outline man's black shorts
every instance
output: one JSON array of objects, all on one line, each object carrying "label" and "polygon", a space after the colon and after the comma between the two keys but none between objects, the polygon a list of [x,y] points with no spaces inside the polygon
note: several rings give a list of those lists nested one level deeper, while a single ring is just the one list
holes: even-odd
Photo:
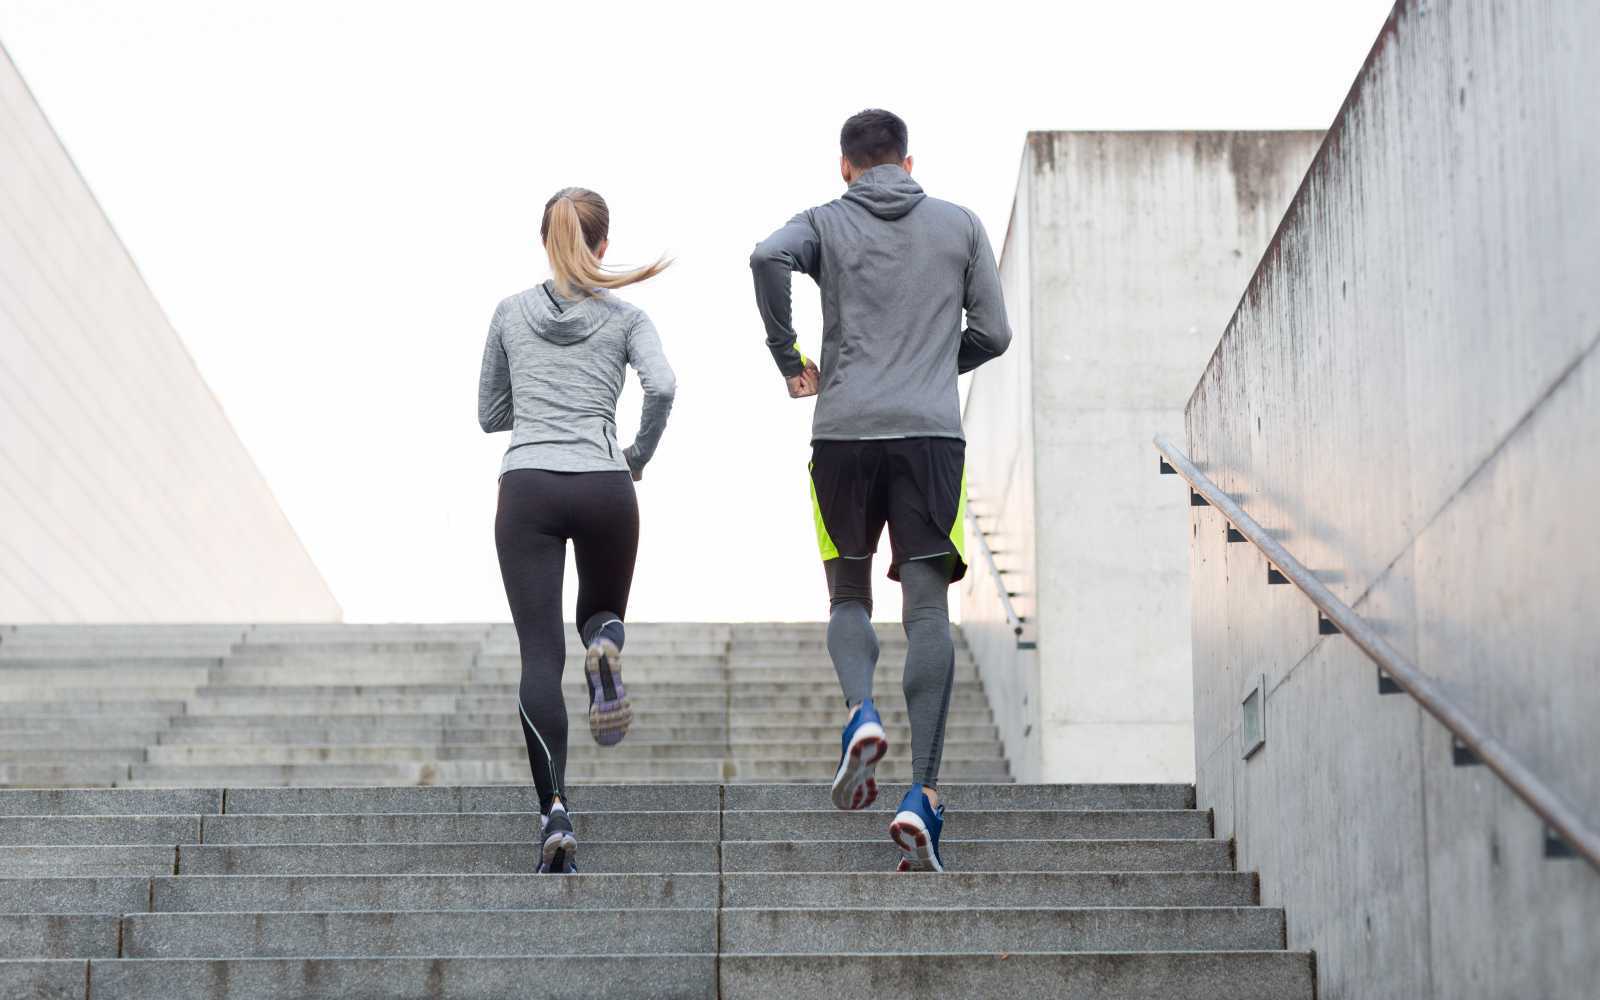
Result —
[{"label": "man's black shorts", "polygon": [[882,440],[814,442],[811,470],[813,509],[818,545],[823,559],[869,559],[877,549],[884,526],[888,524],[892,556],[889,577],[898,581],[900,566],[907,561],[955,556],[952,581],[961,579],[966,571],[964,441],[951,438],[920,437]]}]

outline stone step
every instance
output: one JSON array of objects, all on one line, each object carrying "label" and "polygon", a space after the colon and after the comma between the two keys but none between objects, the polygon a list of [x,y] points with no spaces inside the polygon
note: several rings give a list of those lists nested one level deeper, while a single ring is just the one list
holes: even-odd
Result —
[{"label": "stone step", "polygon": [[356,696],[332,697],[285,697],[276,695],[269,698],[251,697],[194,697],[186,702],[186,714],[196,717],[220,716],[341,715],[360,715],[397,713],[454,714],[458,708],[458,698],[453,695],[425,697],[390,697]]},{"label": "stone step", "polygon": [[365,673],[400,675],[418,672],[441,671],[467,672],[471,669],[477,654],[472,649],[454,653],[420,652],[364,653],[359,652],[299,654],[241,652],[230,656],[220,668],[221,672],[257,670],[313,676],[320,669],[335,673],[346,671]]},{"label": "stone step", "polygon": [[670,954],[714,952],[718,943],[716,909],[667,908],[535,910],[237,913],[151,913],[127,915],[122,921],[122,954],[129,958],[334,957],[378,956],[567,955]]},{"label": "stone step", "polygon": [[[142,762],[146,760],[146,744],[117,745],[117,741],[95,741],[91,734],[86,733],[76,738],[76,746],[36,746],[28,748],[0,747],[0,764],[101,764]],[[85,743],[100,743],[94,748],[86,748]]]},{"label": "stone step", "polygon": [[[831,778],[838,764],[837,753],[827,757],[795,758],[781,760],[734,758],[728,760],[728,776],[732,779],[746,781],[787,781],[814,782],[821,778]],[[947,755],[942,761],[940,773],[941,779],[956,782],[1001,782],[1010,780],[1008,765],[1003,757],[982,757],[966,758]],[[909,745],[902,743],[891,747],[891,751],[877,766],[877,781],[888,783],[908,783],[912,775]],[[596,765],[596,771],[603,772],[607,764]]]},{"label": "stone step", "polygon": [[685,1000],[714,1000],[717,996],[717,957],[709,953],[688,955],[471,957],[451,958],[117,959],[62,962],[0,963],[0,995],[68,1000],[87,1000],[86,983],[93,981],[93,1000],[146,1000],[175,997],[227,1000],[304,1000],[311,997],[335,997],[345,1000],[566,1000],[577,996],[597,1000],[649,1000],[670,997]]},{"label": "stone step", "polygon": [[149,877],[14,877],[0,878],[0,913],[123,913],[140,912],[150,908],[153,887]]},{"label": "stone step", "polygon": [[[1075,810],[1022,810],[952,810],[942,831],[944,844],[962,840],[1208,839],[1213,837],[1209,815],[1190,810],[1087,811]],[[769,812],[746,810],[728,812],[723,816],[722,835],[726,840],[757,841],[865,840],[883,835],[893,813],[889,810],[847,812],[820,809],[812,811],[781,810]]]},{"label": "stone step", "polygon": [[[522,740],[521,730],[514,715],[507,715],[499,725],[473,727],[417,726],[402,724],[323,725],[299,728],[236,727],[229,725],[194,726],[157,732],[145,745],[180,746],[203,745],[343,744],[412,743],[453,746]],[[645,725],[636,722],[630,729],[622,746],[708,742],[726,746],[729,731],[723,725],[687,726]],[[805,739],[837,744],[839,736],[837,727],[792,727],[772,734],[774,739],[799,741]],[[967,726],[947,728],[947,740],[954,742],[994,742],[997,738],[993,727]],[[764,733],[752,730],[743,732],[745,743],[760,738]],[[575,748],[587,738],[586,729],[580,729],[578,736],[570,741]],[[62,733],[62,740],[81,738]],[[0,741],[10,737],[0,730]]]},{"label": "stone step", "polygon": [[[775,704],[790,707],[821,703],[843,716],[843,702],[836,682],[829,678],[806,682],[733,685],[721,683],[659,684],[629,679],[627,685],[631,701],[672,709],[706,710],[732,705],[736,707],[764,707]],[[461,683],[384,683],[368,685],[336,683],[330,680],[313,684],[294,682],[259,685],[199,684],[192,697],[214,700],[233,699],[292,699],[368,697],[378,698],[455,696],[481,702],[484,698],[514,704],[519,695],[517,684]],[[969,707],[987,707],[981,688],[975,681],[954,684],[952,702]],[[587,690],[578,680],[561,688],[568,709],[585,709],[588,704]],[[896,688],[874,700],[889,708],[905,707],[905,698]]]},{"label": "stone step", "polygon": [[[625,663],[641,658],[648,659],[724,662],[728,654],[726,643],[685,641],[655,641],[641,640],[630,636],[623,651]],[[520,649],[513,645],[486,645],[479,654],[481,663],[497,665],[516,665],[520,660]],[[566,647],[565,654],[569,663],[581,663],[587,649],[573,642]]]},{"label": "stone step", "polygon": [[[106,846],[17,846],[0,853],[0,876],[15,877],[203,874],[207,875],[258,874],[285,875],[374,874],[531,873],[537,868],[537,852],[528,840],[509,842],[418,844]],[[1145,872],[1228,871],[1231,867],[1227,842],[1198,840],[1065,841],[1022,841],[952,842],[941,847],[947,867],[957,871],[1039,872]],[[729,872],[892,872],[900,854],[886,838],[867,841],[790,843],[725,841],[721,849],[721,870]],[[713,842],[602,842],[580,843],[579,862],[585,872],[717,872],[718,845]]]},{"label": "stone step", "polygon": [[984,907],[1201,906],[1249,906],[1257,903],[1255,877],[1236,872],[1051,872],[910,874],[873,872],[865,873],[815,873],[799,880],[788,874],[582,874],[557,880],[531,875],[361,875],[277,876],[251,875],[89,879],[55,878],[0,880],[0,912],[179,912],[331,910],[556,909],[578,908],[716,906],[719,896],[725,906],[752,907],[892,908],[924,905],[933,893],[946,906]]},{"label": "stone step", "polygon": [[771,953],[825,955],[892,952],[914,954],[982,954],[1000,951],[1117,952],[1266,950],[1285,946],[1283,911],[1259,907],[1205,908],[1201,907],[995,908],[978,909],[931,906],[926,903],[893,909],[759,909],[725,908],[721,913],[719,938],[722,955]]},{"label": "stone step", "polygon": [[938,984],[940,997],[1003,997],[1019,1000],[1068,997],[1079,1000],[1313,1000],[1314,976],[1311,954],[1279,951],[1111,953],[1014,953],[1009,949],[984,955],[962,954],[907,957],[895,954],[863,955],[723,955],[718,962],[718,1000],[771,1000],[772,996],[828,998],[832,1000],[879,1000],[887,996],[927,996],[930,984]]},{"label": "stone step", "polygon": [[110,738],[121,734],[162,731],[170,725],[170,716],[163,714],[138,714],[113,717],[28,713],[20,715],[0,715],[0,737],[9,738],[17,734],[68,734],[84,731],[106,734]]},{"label": "stone step", "polygon": [[187,693],[176,696],[159,695],[147,697],[142,692],[139,696],[105,699],[87,696],[68,700],[0,701],[0,717],[19,716],[30,720],[45,717],[109,717],[114,720],[143,716],[171,716],[185,713]]},{"label": "stone step", "polygon": [[[200,875],[100,878],[56,877],[0,879],[0,913],[95,913],[341,910],[541,909],[696,906],[715,906],[720,894],[717,874],[586,874],[555,880],[534,875]],[[888,909],[926,905],[932,893],[947,907],[1070,907],[1251,906],[1257,901],[1254,876],[1231,872],[1047,872],[908,874],[881,872],[813,873],[800,880],[789,874],[727,873],[720,876],[721,903],[728,907],[849,908]]]},{"label": "stone step", "polygon": [[0,788],[57,788],[64,787],[83,788],[109,786],[127,782],[131,764],[79,763],[21,763],[17,764],[0,764]]},{"label": "stone step", "polygon": [[[721,666],[681,666],[666,662],[630,659],[621,671],[630,684],[636,679],[658,684],[701,683],[735,684],[778,683],[825,683],[838,686],[833,668],[825,663],[800,667],[744,668],[730,670]],[[515,664],[502,666],[478,666],[470,669],[469,676],[473,683],[515,684],[520,681],[521,671]],[[874,676],[877,690],[886,690],[900,685],[905,672],[897,665],[880,665]],[[579,663],[569,665],[563,682],[574,687],[583,685],[583,669]],[[954,675],[958,681],[976,683],[980,677],[974,666],[959,666]],[[219,671],[214,675],[220,678],[231,676],[229,668]]]},{"label": "stone step", "polygon": [[950,907],[1101,907],[1250,906],[1258,902],[1256,878],[1251,874],[1228,871],[1096,872],[984,872],[906,873],[876,871],[811,873],[801,880],[790,874],[725,872],[721,877],[722,905],[731,907],[788,908],[908,908],[924,906],[933,898]]},{"label": "stone step", "polygon": [[[539,806],[535,790],[526,781],[519,785],[408,787],[237,787],[226,789],[226,813],[281,813],[532,812]],[[829,790],[826,784],[731,785],[721,789],[716,783],[682,783],[672,786],[607,783],[573,784],[568,790],[577,810],[601,811],[652,810],[829,810]],[[1091,784],[1035,785],[945,783],[940,789],[952,816],[963,810],[1178,810],[1194,808],[1193,786],[1174,784]],[[213,786],[163,789],[58,789],[0,790],[0,814],[5,816],[212,815],[223,813],[224,790]],[[889,815],[906,789],[904,785],[881,785],[877,804],[863,815]]]},{"label": "stone step", "polygon": [[335,639],[357,640],[375,638],[473,638],[481,640],[500,633],[502,629],[509,630],[509,626],[501,623],[359,623],[306,622],[302,623],[261,623],[250,625],[244,633],[248,642],[295,641],[313,641]]},{"label": "stone step", "polygon": [[[254,814],[211,816],[204,818],[203,843],[210,844],[448,843],[536,841],[540,816],[532,811],[503,813],[301,814]],[[712,811],[667,811],[574,812],[571,820],[582,845],[604,841],[714,841],[719,837],[719,813]]]},{"label": "stone step", "polygon": [[968,997],[1004,996],[1021,1000],[1061,997],[1060,984],[1072,983],[1071,1000],[1194,1000],[1311,1000],[1315,992],[1311,954],[1257,950],[1253,952],[1047,953],[930,956],[876,955],[803,956],[783,955],[706,955],[589,957],[240,959],[150,960],[120,959],[0,963],[0,992],[8,996],[84,1000],[92,978],[95,1000],[147,1000],[152,997],[208,996],[234,1000],[293,1000],[313,996],[336,996],[344,1000],[437,1000],[512,998],[519,1000],[568,1000],[576,996],[606,1000],[639,1000],[669,996],[689,1000],[770,1000],[774,996],[844,1000],[879,1000],[886,995],[924,996],[930,982],[938,982],[946,995]]},{"label": "stone step", "polygon": [[[454,760],[526,761],[526,746],[520,741],[513,743],[508,741],[496,744],[338,744],[316,745],[245,744],[192,744],[150,747],[148,761],[154,765],[287,765],[316,763],[349,764]],[[571,742],[568,760],[643,761],[721,757],[726,749],[726,743],[629,743],[607,748],[598,747],[586,740]],[[508,738],[513,735],[509,729],[500,735]]]},{"label": "stone step", "polygon": [[[835,705],[833,711],[749,711],[741,709],[730,714],[725,708],[701,711],[657,711],[647,702],[634,706],[634,726],[744,726],[763,730],[778,726],[812,726],[823,724],[837,735],[839,723],[833,721],[842,705]],[[457,727],[508,727],[517,732],[520,728],[515,700],[509,698],[486,711],[477,709],[457,712],[396,712],[392,714],[365,714],[358,710],[342,714],[310,713],[300,717],[306,726],[387,725],[391,720],[398,724],[435,723]],[[293,728],[296,716],[268,713],[241,715],[226,710],[203,715],[176,715],[170,720],[173,731],[207,728]],[[986,710],[951,710],[949,725],[993,725],[991,714]],[[879,711],[885,725],[905,727],[909,724],[905,709],[883,709]],[[569,707],[569,717],[578,709]]]},{"label": "stone step", "polygon": [[71,661],[92,664],[115,662],[169,661],[179,666],[195,661],[217,663],[231,654],[231,643],[118,643],[0,642],[0,661],[8,668],[17,661]]},{"label": "stone step", "polygon": [[164,790],[91,789],[54,788],[56,789],[0,790],[0,816],[35,817],[39,816],[184,815],[217,814],[222,812],[223,792],[220,788],[195,788]]},{"label": "stone step", "polygon": [[[261,814],[118,816],[0,816],[0,845],[123,844],[409,843],[507,841],[534,836],[539,820],[534,812],[482,813],[417,813]],[[573,811],[574,825],[581,840],[713,840],[720,835],[731,840],[866,840],[882,834],[890,817],[888,812],[786,811],[771,813],[741,811],[720,818],[715,811]],[[954,813],[945,829],[945,841],[986,839],[1203,839],[1211,837],[1208,817],[1191,811],[1082,811],[990,810]]]},{"label": "stone step", "polygon": [[[941,782],[942,799],[952,814],[963,809],[1057,809],[1076,810],[1191,809],[1195,806],[1193,785],[1165,784],[964,784],[957,782]],[[816,784],[729,785],[724,791],[724,809],[731,810],[826,809],[829,805],[829,786]],[[881,783],[875,811],[891,811],[907,790],[905,783]]]},{"label": "stone step", "polygon": [[[1229,842],[1218,840],[1155,840],[1002,840],[941,842],[941,855],[947,869],[973,871],[1227,871],[1233,868]],[[880,839],[830,842],[724,841],[721,847],[724,872],[836,872],[893,871],[901,855],[886,835]]]},{"label": "stone step", "polygon": [[[228,814],[349,813],[536,812],[539,804],[536,790],[525,781],[521,786],[465,786],[374,788],[234,788],[227,791]],[[680,784],[674,786],[614,784],[576,785],[567,789],[577,808],[598,811],[651,810],[719,811],[724,791],[715,783]],[[819,803],[826,804],[827,789],[818,789]],[[102,794],[87,791],[86,798]],[[0,809],[5,801],[0,792]],[[144,793],[159,796],[165,792]]]},{"label": "stone step", "polygon": [[221,672],[215,663],[202,662],[178,665],[137,663],[113,664],[103,660],[79,665],[25,661],[21,666],[8,662],[0,665],[0,689],[29,686],[87,689],[135,690],[144,688],[189,687],[206,684],[214,672]]},{"label": "stone step", "polygon": [[[126,760],[129,751],[150,764],[208,764],[231,765],[473,760],[526,761],[526,744],[509,729],[499,734],[503,741],[489,744],[391,743],[286,745],[282,744],[182,744],[118,749]],[[569,743],[568,762],[635,762],[703,759],[729,757],[740,761],[822,759],[819,754],[830,753],[836,765],[835,736],[805,743],[662,742],[630,741],[611,747],[596,746],[583,732]],[[1000,760],[1004,756],[998,743],[994,741],[946,741],[944,753],[947,760]],[[908,757],[908,748],[903,743],[891,745],[890,763]],[[35,752],[44,760],[61,753],[108,753],[112,751],[69,751],[43,749]],[[0,751],[0,761],[19,759],[6,751]]]},{"label": "stone step", "polygon": [[119,956],[119,914],[0,914],[0,959],[64,959],[102,957],[113,958]]},{"label": "stone step", "polygon": [[[279,764],[129,764],[126,778],[117,781],[168,787],[203,785],[279,785],[302,784],[341,785],[382,784],[451,784],[485,782],[527,782],[530,778],[526,758],[499,760],[446,760],[359,764],[321,763]],[[655,760],[572,759],[567,768],[567,780],[584,783],[607,781],[715,781],[721,779],[761,782],[790,781],[811,783],[834,773],[837,757],[775,760],[720,758]],[[945,758],[940,775],[953,782],[1006,781],[1010,776],[1004,759]],[[879,780],[893,783],[910,780],[910,757],[891,754],[879,763]],[[4,767],[28,767],[33,765],[0,765]]]},{"label": "stone step", "polygon": [[202,835],[200,815],[156,815],[44,816],[0,816],[0,845],[79,845],[200,843]]},{"label": "stone step", "polygon": [[46,753],[50,751],[81,749],[88,743],[101,750],[141,750],[157,741],[164,731],[156,728],[129,729],[125,728],[104,729],[88,724],[81,724],[75,729],[52,728],[44,730],[0,729],[0,759],[9,760],[27,759],[11,756],[18,751],[31,750]]},{"label": "stone step", "polygon": [[55,876],[93,877],[174,875],[177,871],[177,848],[173,845],[29,845],[8,847],[0,853],[0,878],[34,878]]},{"label": "stone step", "polygon": [[[720,945],[723,955],[746,953],[822,954],[892,952],[915,954],[979,954],[1006,949],[1021,951],[1143,951],[1265,950],[1282,946],[1284,930],[1281,910],[1257,908],[944,909],[723,909],[672,909],[484,910],[130,914],[122,919],[122,954],[131,958],[406,956],[557,954],[650,954],[712,951]],[[19,953],[57,958],[115,955],[117,917],[59,916],[0,916],[0,931],[16,927]]]},{"label": "stone step", "polygon": [[[148,908],[156,912],[372,911],[395,910],[548,910],[621,908],[626,907],[695,908],[716,907],[719,895],[719,876],[714,873],[638,874],[604,874],[582,873],[559,878],[522,874],[460,875],[347,875],[293,876],[240,875],[220,876],[189,875],[138,881],[141,900],[148,899]],[[31,891],[35,900],[59,898],[62,904],[73,905],[72,889],[64,887],[51,898],[45,889]],[[138,912],[147,907],[142,903],[119,912]],[[89,896],[83,901],[88,904],[100,896]]]},{"label": "stone step", "polygon": [[259,641],[254,637],[233,647],[232,656],[239,660],[286,656],[299,658],[367,656],[378,657],[415,655],[458,656],[475,656],[483,646],[479,639],[424,638],[358,639],[347,641],[310,639],[302,641]]},{"label": "stone step", "polygon": [[[177,848],[177,871],[193,875],[442,874],[535,873],[540,855],[530,836],[511,842],[404,844],[187,845]],[[717,872],[717,842],[643,842],[603,841],[579,844],[577,860],[582,871],[596,873]],[[170,871],[150,874],[175,874]]]},{"label": "stone step", "polygon": [[185,676],[193,672],[207,672],[220,669],[226,661],[222,657],[184,656],[119,657],[105,656],[34,656],[24,657],[15,654],[0,660],[0,679],[18,683],[55,673],[73,677],[92,676],[114,680],[121,676],[132,675],[142,680],[158,678],[165,672],[182,672]]}]

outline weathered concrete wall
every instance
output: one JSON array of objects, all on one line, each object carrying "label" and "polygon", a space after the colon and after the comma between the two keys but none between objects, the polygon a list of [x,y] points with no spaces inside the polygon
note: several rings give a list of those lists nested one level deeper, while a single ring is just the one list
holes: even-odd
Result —
[{"label": "weathered concrete wall", "polygon": [[[1600,630],[1592,596],[1600,590],[1600,437],[1600,280],[1599,134],[1593,126],[1600,67],[1588,50],[1600,35],[1600,7],[1587,0],[1489,3],[1401,1],[1382,34],[1191,399],[1186,418],[1190,450],[1201,468],[1495,733],[1537,773],[1600,825],[1600,689],[1594,682]],[[1372,665],[1343,638],[1317,636],[1315,611],[1293,588],[1265,586],[1265,566],[1252,545],[1226,545],[1214,510],[1191,511],[1198,797],[1216,812],[1218,835],[1237,837],[1240,867],[1261,871],[1264,904],[1286,906],[1291,947],[1317,949],[1322,998],[1591,997],[1600,978],[1600,874],[1581,862],[1543,859],[1541,823],[1483,768],[1452,766],[1449,735],[1403,695],[1379,697]],[[1247,762],[1240,759],[1238,702],[1255,674],[1267,675],[1267,745]]]},{"label": "weathered concrete wall", "polygon": [[[1032,335],[1012,348],[1009,368],[982,369],[975,377],[967,416],[973,455],[1022,447],[1031,454],[1033,502],[1006,508],[1002,531],[1032,533],[1038,586],[1025,589],[1037,602],[1039,775],[1050,781],[1190,781],[1194,775],[1187,538],[1170,516],[1170,486],[1152,475],[1151,435],[1182,420],[1182,405],[1321,139],[1312,132],[1060,132],[1029,135],[1003,267],[1027,294],[1025,310]],[[1031,407],[1031,420],[996,418],[981,404],[996,395]]]},{"label": "weathered concrete wall", "polygon": [[[963,416],[968,438],[967,468],[970,502],[1005,574],[1005,586],[1019,595],[1013,601],[1016,613],[1031,623],[1037,613],[1034,520],[1033,390],[1030,378],[1033,328],[1029,226],[1029,163],[1025,156],[1012,214],[1001,252],[1000,273],[1014,343],[1005,355],[980,369],[969,388]],[[1040,724],[1040,675],[1036,651],[1019,649],[1016,635],[1009,624],[995,580],[969,542],[969,557],[975,560],[961,586],[962,628],[977,661],[1015,779],[1026,782],[1045,781]],[[1031,640],[1035,630],[1029,625],[1026,635]]]},{"label": "weathered concrete wall", "polygon": [[[340,609],[289,525],[257,469],[11,62],[0,49],[0,622],[107,621],[337,620]],[[286,386],[285,405],[293,405],[292,388]]]}]

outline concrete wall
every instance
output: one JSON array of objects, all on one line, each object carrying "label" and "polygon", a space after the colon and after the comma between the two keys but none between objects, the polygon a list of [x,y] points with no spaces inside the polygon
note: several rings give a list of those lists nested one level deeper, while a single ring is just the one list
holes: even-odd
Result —
[{"label": "concrete wall", "polygon": [[0,50],[0,622],[99,621],[338,620],[340,609],[298,540],[245,449],[12,63]]},{"label": "concrete wall", "polygon": [[[1600,357],[1600,197],[1600,134],[1593,126],[1600,67],[1588,49],[1600,33],[1600,7],[1588,0],[1495,3],[1401,1],[1394,12],[1186,409],[1189,446],[1200,467],[1485,724],[1532,768],[1600,826],[1600,688],[1595,682],[1600,576]],[[1239,867],[1261,871],[1264,903],[1287,907],[1290,947],[1316,949],[1322,998],[1589,997],[1600,980],[1600,874],[1583,862],[1542,858],[1542,825],[1485,768],[1452,766],[1449,735],[1404,695],[1379,697],[1372,665],[1343,638],[1317,636],[1315,611],[1292,587],[1265,587],[1265,566],[1252,545],[1227,545],[1215,511],[1191,511],[1198,799],[1216,812],[1218,835],[1237,837]],[[1267,676],[1267,745],[1247,762],[1240,759],[1238,701],[1256,674]]]},{"label": "concrete wall", "polygon": [[[1037,631],[1031,624],[1038,612],[1034,528],[1034,419],[1031,362],[1032,326],[1029,185],[1020,181],[998,266],[1014,342],[1006,354],[983,367],[970,384],[964,411],[968,439],[967,458],[969,504],[1005,572],[1005,586],[1019,595],[1013,601],[1015,612],[1029,622],[1025,633],[1030,642]],[[1045,781],[1040,720],[1040,676],[1036,651],[1021,649],[1003,608],[995,579],[969,543],[969,556],[975,561],[961,585],[962,629],[975,656],[1016,781]],[[1030,167],[1024,158],[1021,177],[1027,178]]]},{"label": "concrete wall", "polygon": [[[1020,447],[1030,453],[1032,503],[1007,507],[1003,530],[1035,535],[1037,627],[1036,690],[1038,775],[1054,781],[1190,781],[1194,775],[1187,538],[1170,515],[1170,483],[1154,476],[1153,434],[1180,426],[1183,403],[1320,141],[1320,132],[1060,132],[1029,135],[1002,269],[1027,296],[1021,308],[1031,332],[1005,359],[1011,367],[983,368],[975,377],[966,418],[974,456]],[[1028,421],[992,412],[994,395],[1031,407],[1031,441]],[[987,680],[1019,668],[986,662],[984,647],[976,647]],[[985,613],[967,601],[964,590],[963,621]]]}]

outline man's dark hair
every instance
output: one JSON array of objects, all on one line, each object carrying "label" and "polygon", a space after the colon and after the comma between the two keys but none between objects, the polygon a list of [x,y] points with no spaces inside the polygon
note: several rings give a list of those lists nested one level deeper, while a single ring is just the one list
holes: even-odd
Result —
[{"label": "man's dark hair", "polygon": [[852,116],[843,124],[840,136],[841,153],[854,166],[862,169],[886,163],[899,163],[906,158],[908,150],[908,130],[904,121],[889,111],[878,109],[868,109]]}]

